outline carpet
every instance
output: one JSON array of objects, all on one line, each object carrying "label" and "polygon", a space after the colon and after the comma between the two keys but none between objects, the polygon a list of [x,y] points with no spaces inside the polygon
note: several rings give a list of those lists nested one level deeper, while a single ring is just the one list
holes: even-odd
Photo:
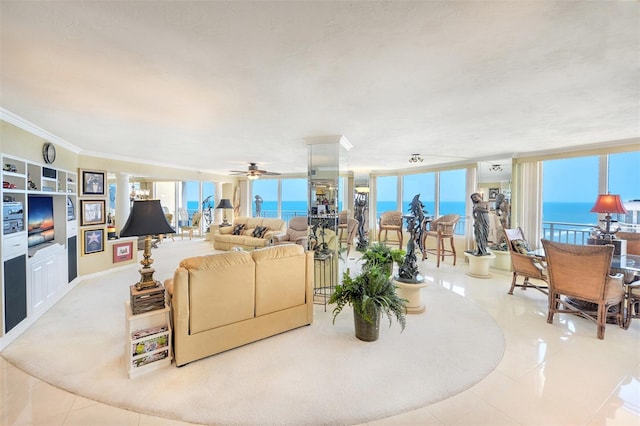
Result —
[{"label": "carpet", "polygon": [[[345,309],[332,325],[331,306],[326,313],[321,305],[315,305],[313,324],[229,351],[177,368],[173,365],[130,380],[124,367],[124,301],[128,299],[128,287],[137,277],[137,265],[101,276],[84,280],[1,353],[5,358],[28,373],[49,383],[82,396],[116,406],[152,415],[205,424],[356,424],[386,417],[422,407],[458,393],[472,386],[491,372],[501,360],[504,349],[504,339],[501,330],[489,315],[470,301],[443,288],[431,285],[422,290],[427,309],[424,314],[407,316],[407,328],[401,333],[397,322],[388,328],[388,321],[383,320],[379,340],[370,344],[355,339],[351,309]],[[156,278],[167,278],[180,259],[203,251],[177,241],[154,250],[155,266],[165,263],[164,270]]]}]

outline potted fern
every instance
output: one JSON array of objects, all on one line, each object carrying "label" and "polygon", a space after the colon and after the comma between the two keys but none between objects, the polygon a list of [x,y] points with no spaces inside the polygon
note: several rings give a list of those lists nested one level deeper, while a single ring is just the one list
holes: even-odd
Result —
[{"label": "potted fern", "polygon": [[406,252],[401,249],[393,249],[385,244],[383,243],[376,243],[369,246],[360,259],[364,262],[362,268],[367,269],[374,265],[379,265],[383,267],[387,275],[391,276],[393,268],[393,264],[396,263],[399,267],[404,261]]},{"label": "potted fern", "polygon": [[387,269],[378,264],[372,264],[362,269],[361,273],[352,278],[349,270],[344,272],[342,283],[336,286],[335,292],[330,296],[329,304],[337,304],[333,311],[333,322],[347,304],[353,307],[355,331],[356,337],[361,340],[370,342],[378,339],[381,315],[386,315],[389,320],[390,327],[394,316],[404,331],[406,324],[406,300],[399,297],[387,271]]}]

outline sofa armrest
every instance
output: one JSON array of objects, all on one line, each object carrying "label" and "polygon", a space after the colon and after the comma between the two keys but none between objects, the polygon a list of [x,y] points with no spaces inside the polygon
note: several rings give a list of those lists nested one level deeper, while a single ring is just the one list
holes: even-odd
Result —
[{"label": "sofa armrest", "polygon": [[[288,240],[287,236],[282,234],[278,234],[273,236],[273,242],[279,242],[288,241]],[[265,237],[266,239],[266,234]]]},{"label": "sofa armrest", "polygon": [[219,227],[218,231],[220,235],[231,234],[233,230],[233,226],[226,226],[222,227]]}]

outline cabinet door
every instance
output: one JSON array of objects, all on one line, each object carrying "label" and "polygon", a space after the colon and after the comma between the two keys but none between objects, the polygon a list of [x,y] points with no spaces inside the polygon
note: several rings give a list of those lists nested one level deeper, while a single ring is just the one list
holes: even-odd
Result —
[{"label": "cabinet door", "polygon": [[27,296],[26,273],[26,255],[22,255],[4,262],[4,274],[5,304],[4,308],[5,316],[6,332],[8,332],[26,318],[27,314]]}]

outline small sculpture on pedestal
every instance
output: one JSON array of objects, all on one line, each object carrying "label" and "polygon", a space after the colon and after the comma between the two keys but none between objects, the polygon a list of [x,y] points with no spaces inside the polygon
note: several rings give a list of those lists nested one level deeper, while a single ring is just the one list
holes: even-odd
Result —
[{"label": "small sculpture on pedestal", "polygon": [[477,247],[475,251],[468,251],[467,253],[477,256],[483,256],[490,255],[488,248],[488,237],[490,225],[489,224],[489,208],[488,203],[482,200],[482,196],[478,193],[473,193],[470,197],[473,203],[474,233],[475,242]]},{"label": "small sculpture on pedestal", "polygon": [[358,241],[356,249],[359,251],[365,251],[368,246],[368,242],[365,231],[365,220],[368,208],[368,194],[364,192],[356,192],[355,197],[355,219],[358,220]]},{"label": "small sculpture on pedestal", "polygon": [[424,205],[419,199],[419,193],[413,199],[410,205],[410,214],[402,216],[407,220],[407,230],[410,235],[407,245],[407,252],[403,263],[399,268],[399,272],[397,281],[408,283],[422,283],[424,279],[419,273],[415,251],[416,243],[422,252],[423,249],[422,244],[422,225],[424,218]]}]

